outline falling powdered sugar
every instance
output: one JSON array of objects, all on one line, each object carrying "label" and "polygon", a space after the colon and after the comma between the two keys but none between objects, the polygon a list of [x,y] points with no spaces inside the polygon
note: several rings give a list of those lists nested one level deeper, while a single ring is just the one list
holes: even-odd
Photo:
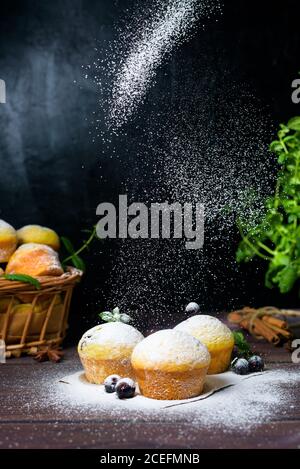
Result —
[{"label": "falling powdered sugar", "polygon": [[[172,326],[175,314],[183,310],[184,305],[192,299],[198,300],[203,310],[210,313],[224,308],[229,309],[237,307],[240,303],[241,292],[248,291],[249,280],[253,275],[250,269],[242,274],[235,261],[235,249],[237,245],[236,219],[242,216],[254,223],[265,214],[265,198],[273,193],[276,164],[268,151],[268,144],[273,132],[270,118],[247,84],[241,81],[236,69],[228,64],[228,56],[220,48],[217,55],[213,45],[204,36],[202,25],[211,14],[221,12],[220,2],[207,1],[141,2],[141,9],[127,9],[127,15],[107,49],[100,53],[95,66],[102,120],[95,122],[95,133],[100,134],[103,154],[113,160],[114,171],[122,175],[119,194],[127,193],[131,202],[143,202],[148,206],[153,202],[203,203],[205,210],[205,242],[202,250],[187,252],[181,239],[166,239],[120,240],[112,251],[111,264],[103,282],[97,289],[98,297],[103,299],[101,307],[106,308],[117,304],[132,315],[139,326]],[[157,33],[165,33],[161,26],[167,19],[166,31],[170,40],[158,41]],[[186,53],[185,44],[190,41],[195,54]],[[110,175],[101,181],[111,187]],[[177,9],[177,15],[170,17],[171,9]],[[171,25],[176,33],[169,36]],[[223,266],[219,265],[220,258],[224,259]],[[176,66],[168,59],[172,57]]]},{"label": "falling powdered sugar", "polygon": [[118,128],[128,121],[144,98],[153,81],[157,69],[174,48],[183,43],[191,34],[195,25],[200,18],[218,9],[220,5],[218,1],[213,2],[205,0],[169,0],[165,2],[154,2],[144,26],[136,29],[135,37],[131,38],[129,49],[122,60],[113,83],[108,120],[109,127]]},{"label": "falling powdered sugar", "polygon": [[[119,136],[124,148],[128,147],[128,164],[130,171],[124,190],[129,200],[143,202],[148,206],[152,202],[203,203],[205,208],[205,240],[203,249],[190,252],[184,248],[183,240],[173,239],[126,240],[119,243],[117,256],[113,251],[113,260],[106,286],[106,305],[118,304],[124,311],[128,311],[138,321],[140,316],[151,327],[162,324],[168,327],[173,324],[174,313],[181,311],[189,300],[198,300],[203,311],[209,312],[238,307],[240,291],[249,291],[248,286],[252,273],[241,272],[235,261],[235,250],[237,246],[236,220],[241,215],[254,223],[265,214],[265,198],[274,192],[274,159],[268,151],[268,143],[272,130],[270,121],[255,98],[245,91],[242,98],[237,94],[230,76],[219,85],[217,99],[210,100],[210,96],[213,92],[213,79],[208,90],[186,64],[185,83],[172,90],[172,97],[167,94],[160,101],[160,115],[157,119],[157,110],[153,107],[137,136],[132,132],[129,143],[125,136]],[[192,100],[185,97],[192,88],[194,95]],[[225,262],[220,264],[221,257]]]}]

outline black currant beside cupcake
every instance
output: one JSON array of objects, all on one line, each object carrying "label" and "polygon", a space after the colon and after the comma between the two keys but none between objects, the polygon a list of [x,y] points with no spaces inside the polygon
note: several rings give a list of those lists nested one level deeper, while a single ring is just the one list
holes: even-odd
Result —
[{"label": "black currant beside cupcake", "polygon": [[116,386],[116,393],[119,399],[125,399],[134,397],[136,389],[136,385],[134,381],[132,379],[128,378],[124,378],[119,380]]},{"label": "black currant beside cupcake", "polygon": [[109,393],[114,393],[116,390],[116,386],[118,382],[121,378],[120,376],[115,374],[116,375],[111,375],[106,378],[104,382],[104,387],[106,392]]},{"label": "black currant beside cupcake", "polygon": [[241,331],[233,331],[234,342],[234,346],[232,354],[231,370],[237,374],[241,375],[245,375],[249,373],[260,372],[264,371],[264,361],[262,357],[254,354],[251,349],[250,345]]},{"label": "black currant beside cupcake", "polygon": [[249,359],[236,357],[231,363],[231,370],[235,373],[241,375],[245,375],[249,373],[260,372],[264,371],[264,361],[261,356],[256,355],[252,355]]},{"label": "black currant beside cupcake", "polygon": [[111,375],[106,378],[104,382],[104,387],[106,392],[111,394],[116,392],[116,396],[120,399],[126,399],[134,397],[136,389],[136,383],[130,378],[122,378],[118,375],[114,374],[116,375]]}]

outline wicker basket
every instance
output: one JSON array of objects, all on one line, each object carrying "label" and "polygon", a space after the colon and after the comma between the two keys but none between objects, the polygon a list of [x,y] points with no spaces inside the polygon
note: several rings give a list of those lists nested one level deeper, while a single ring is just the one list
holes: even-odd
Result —
[{"label": "wicker basket", "polygon": [[62,342],[66,334],[68,317],[71,299],[74,287],[80,280],[82,275],[82,271],[69,267],[66,273],[59,277],[38,277],[42,289],[36,290],[34,286],[22,282],[6,280],[0,277],[0,339],[4,339],[6,346],[6,357],[19,356],[23,353],[33,354],[47,346],[59,346]]}]

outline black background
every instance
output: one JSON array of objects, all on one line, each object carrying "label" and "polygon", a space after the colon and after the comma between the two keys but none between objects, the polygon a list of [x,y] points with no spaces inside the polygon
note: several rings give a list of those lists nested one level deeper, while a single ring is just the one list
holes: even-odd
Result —
[{"label": "black background", "polygon": [[[51,227],[78,243],[82,237],[81,229],[89,227],[96,222],[95,209],[99,202],[115,198],[126,175],[122,162],[122,155],[126,159],[126,151],[119,148],[120,159],[110,159],[100,138],[94,140],[93,112],[98,112],[97,89],[92,81],[83,79],[83,65],[93,62],[98,55],[94,48],[114,38],[113,25],[123,16],[126,8],[133,8],[137,2],[122,0],[56,0],[48,1],[28,0],[0,2],[0,78],[5,80],[7,88],[7,103],[0,106],[0,217],[17,227],[30,223],[37,223]],[[283,3],[268,1],[225,0],[224,15],[216,22],[208,20],[205,32],[201,31],[178,51],[177,56],[182,58],[189,54],[198,54],[202,69],[206,62],[205,49],[218,64],[218,80],[222,80],[222,73],[229,72],[242,82],[246,82],[268,111],[275,126],[300,112],[299,106],[291,102],[291,84],[300,69],[299,46],[300,1],[287,0]],[[71,323],[74,338],[85,328],[87,322],[93,324],[97,310],[105,305],[105,291],[100,299],[94,288],[101,284],[110,267],[111,245],[100,243],[87,256],[88,270],[85,280],[76,293]],[[296,292],[283,298],[273,291],[267,291],[263,286],[263,269],[254,275],[252,267],[244,266],[239,274],[247,277],[247,289],[237,294],[235,304],[228,304],[227,297],[235,287],[231,282],[225,292],[202,305],[215,310],[250,303],[267,303],[295,306],[298,300]],[[151,91],[157,98],[172,81],[180,80],[173,59],[164,65],[164,86]],[[226,266],[221,258],[216,270],[222,270],[226,278]],[[234,250],[238,238],[232,240]],[[195,292],[196,299],[202,292]]]}]

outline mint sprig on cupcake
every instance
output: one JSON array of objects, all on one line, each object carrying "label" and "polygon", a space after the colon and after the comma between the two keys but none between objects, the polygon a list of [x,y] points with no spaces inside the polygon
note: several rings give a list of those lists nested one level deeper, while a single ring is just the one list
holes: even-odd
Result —
[{"label": "mint sprig on cupcake", "polygon": [[110,311],[105,311],[100,313],[99,316],[104,322],[122,322],[126,324],[128,324],[133,321],[132,320],[132,319],[128,314],[124,313],[120,313],[120,309],[117,307]]}]

